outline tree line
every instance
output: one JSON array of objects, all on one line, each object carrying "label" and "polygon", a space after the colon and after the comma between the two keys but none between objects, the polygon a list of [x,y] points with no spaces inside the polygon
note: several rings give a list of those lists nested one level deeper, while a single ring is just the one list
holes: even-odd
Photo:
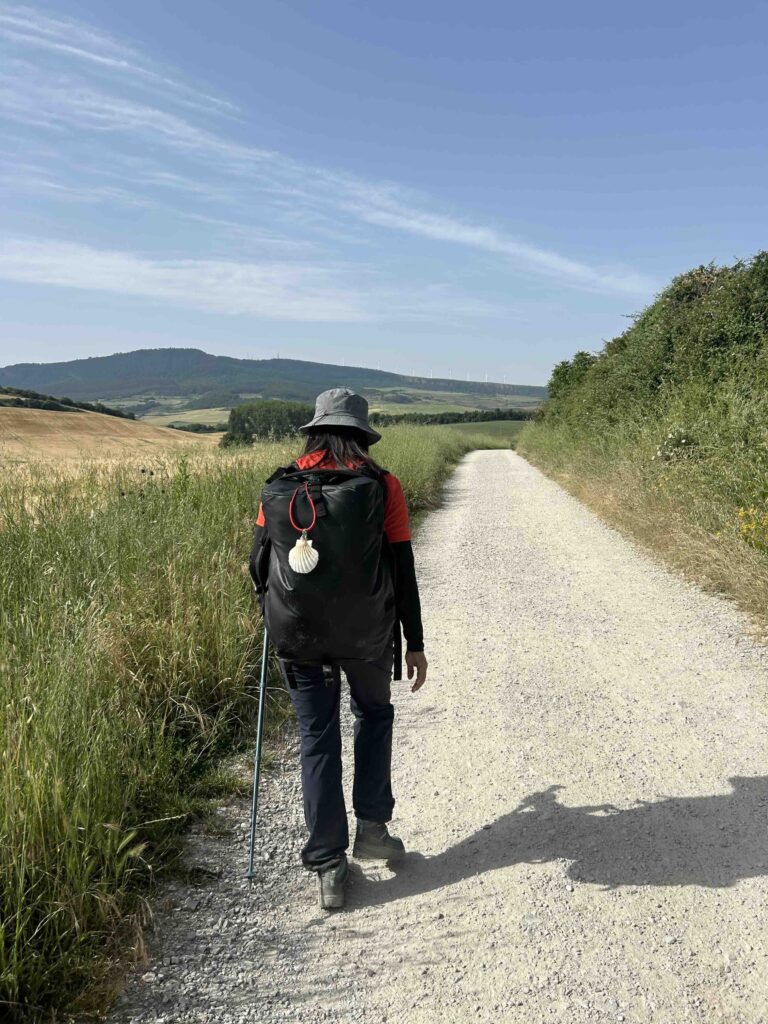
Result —
[{"label": "tree line", "polygon": [[372,412],[369,418],[372,425],[388,426],[403,423],[430,425],[483,422],[506,420],[526,420],[532,418],[532,412],[523,409],[507,408],[496,408],[480,410],[468,410],[460,412],[418,413],[413,412],[405,413],[394,413]]},{"label": "tree line", "polygon": [[251,445],[255,440],[280,439],[297,433],[298,427],[312,419],[314,410],[312,406],[296,402],[281,400],[256,400],[240,404],[230,411],[227,429],[220,443],[224,447],[235,445]]},{"label": "tree line", "polygon": [[[280,400],[255,400],[240,404],[231,410],[226,431],[221,441],[221,446],[250,445],[256,440],[280,439],[296,434],[300,426],[310,421],[315,413],[313,407],[302,403]],[[525,420],[531,418],[531,412],[519,409],[497,409],[469,410],[461,412],[421,413],[391,413],[374,412],[370,413],[370,424],[377,426],[386,426],[403,423],[426,425],[485,422],[503,420]]]},{"label": "tree line", "polygon": [[91,403],[82,401],[75,401],[68,397],[57,398],[30,390],[7,386],[0,386],[0,404],[11,407],[32,408],[56,411],[88,411],[123,418],[132,419],[136,418],[134,413],[108,406],[100,402]]}]

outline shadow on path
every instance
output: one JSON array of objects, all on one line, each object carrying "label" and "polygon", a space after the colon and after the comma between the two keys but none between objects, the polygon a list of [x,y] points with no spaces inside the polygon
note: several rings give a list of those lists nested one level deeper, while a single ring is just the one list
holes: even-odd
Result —
[{"label": "shadow on path", "polygon": [[731,777],[732,793],[697,797],[671,797],[655,802],[641,802],[625,810],[608,805],[568,807],[558,802],[558,792],[564,787],[555,785],[526,797],[516,809],[433,858],[410,853],[392,876],[382,881],[365,881],[356,888],[355,905],[373,906],[436,890],[482,873],[521,863],[542,863],[557,859],[570,861],[567,873],[573,880],[611,888],[621,886],[686,886],[727,887],[742,879],[768,874],[768,777]]}]

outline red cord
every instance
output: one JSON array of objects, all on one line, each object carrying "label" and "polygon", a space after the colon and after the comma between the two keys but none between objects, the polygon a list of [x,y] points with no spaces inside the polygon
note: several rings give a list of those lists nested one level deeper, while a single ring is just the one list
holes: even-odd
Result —
[{"label": "red cord", "polygon": [[[317,513],[315,504],[309,492],[308,484],[305,483],[302,487],[297,488],[292,497],[289,507],[289,516],[291,524],[297,532],[311,531],[315,526],[317,517]],[[306,492],[307,498],[312,509],[313,516],[311,524],[306,527],[302,527],[297,524],[294,518],[293,511],[295,501],[297,496],[302,489]]]}]

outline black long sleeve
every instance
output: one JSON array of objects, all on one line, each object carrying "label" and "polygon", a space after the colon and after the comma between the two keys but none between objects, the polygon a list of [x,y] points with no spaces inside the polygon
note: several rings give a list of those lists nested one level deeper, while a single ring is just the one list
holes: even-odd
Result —
[{"label": "black long sleeve", "polygon": [[410,541],[392,543],[391,548],[393,556],[395,572],[395,594],[397,615],[402,625],[408,651],[419,652],[424,650],[423,630],[421,616],[421,608],[412,546]]}]

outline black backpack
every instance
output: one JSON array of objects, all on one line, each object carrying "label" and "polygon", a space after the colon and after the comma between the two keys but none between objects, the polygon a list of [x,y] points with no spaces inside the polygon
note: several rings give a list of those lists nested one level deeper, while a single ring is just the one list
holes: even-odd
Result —
[{"label": "black backpack", "polygon": [[[368,470],[317,469],[299,470],[295,465],[275,472],[261,493],[266,528],[253,570],[270,639],[280,659],[307,664],[335,665],[345,661],[374,660],[382,656],[392,639],[396,619],[392,563],[384,531],[386,484],[381,475]],[[307,572],[294,571],[288,557],[304,534],[318,557],[316,566]]]}]

